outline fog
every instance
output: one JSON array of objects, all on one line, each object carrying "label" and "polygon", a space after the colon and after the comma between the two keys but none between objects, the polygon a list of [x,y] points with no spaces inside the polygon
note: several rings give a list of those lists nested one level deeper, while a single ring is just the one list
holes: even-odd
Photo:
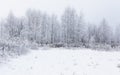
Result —
[{"label": "fog", "polygon": [[99,24],[102,19],[105,18],[106,18],[110,25],[112,25],[112,26],[120,24],[120,9],[119,11],[120,5],[120,0],[0,0],[0,18],[5,18],[11,10],[16,16],[24,16],[27,9],[32,8],[30,9],[35,9],[40,10],[44,12],[46,12],[50,14],[53,14],[54,13],[58,15],[58,16],[62,14],[65,8],[69,6],[70,7],[75,8],[77,11],[78,14],[81,10],[81,12],[84,13],[85,19],[87,22],[98,24]]}]

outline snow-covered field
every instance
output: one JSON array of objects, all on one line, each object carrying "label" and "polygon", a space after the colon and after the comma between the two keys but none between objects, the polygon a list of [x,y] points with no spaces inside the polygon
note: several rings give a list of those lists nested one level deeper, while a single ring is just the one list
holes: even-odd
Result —
[{"label": "snow-covered field", "polygon": [[26,55],[21,56],[17,58],[10,59],[10,61],[6,61],[6,63],[4,63],[0,64],[0,75],[120,75],[120,52],[111,52],[99,51],[84,49],[75,49],[75,50],[59,48],[41,48],[38,50],[31,50],[31,52]]}]

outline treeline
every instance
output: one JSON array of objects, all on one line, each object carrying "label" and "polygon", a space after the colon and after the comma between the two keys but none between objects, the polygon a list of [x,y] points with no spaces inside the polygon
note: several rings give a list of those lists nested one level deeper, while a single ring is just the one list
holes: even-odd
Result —
[{"label": "treeline", "polygon": [[[112,48],[119,47],[120,43],[120,25],[119,25],[114,29],[108,25],[107,21],[104,19],[102,20],[100,24],[96,25],[92,24],[87,24],[89,23],[85,22],[84,17],[82,14],[77,14],[75,9],[71,8],[66,8],[63,14],[59,20],[57,17],[57,15],[49,15],[38,10],[33,10],[29,9],[24,17],[16,17],[13,13],[9,13],[8,17],[4,20],[1,20],[0,25],[0,45],[1,51],[4,51],[6,47],[7,45],[7,50],[9,51],[13,51],[14,48],[13,47],[18,48],[17,51],[19,50],[21,52],[22,49],[21,48],[32,47],[34,43],[34,46],[41,46],[60,47],[79,47],[94,48],[99,47],[99,48],[108,46]],[[12,44],[12,48],[11,47]],[[3,47],[4,45],[5,47]]]}]

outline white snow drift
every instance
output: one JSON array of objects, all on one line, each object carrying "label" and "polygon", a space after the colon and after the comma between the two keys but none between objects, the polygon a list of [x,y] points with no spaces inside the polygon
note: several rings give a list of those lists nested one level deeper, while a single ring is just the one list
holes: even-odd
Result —
[{"label": "white snow drift", "polygon": [[9,61],[10,62],[2,63],[0,66],[0,75],[120,75],[120,67],[119,69],[120,61],[120,52],[112,52],[98,51],[83,49],[78,49],[70,50],[72,49],[54,48],[41,48],[38,50],[31,50],[33,51],[27,54],[27,55],[16,58]]}]

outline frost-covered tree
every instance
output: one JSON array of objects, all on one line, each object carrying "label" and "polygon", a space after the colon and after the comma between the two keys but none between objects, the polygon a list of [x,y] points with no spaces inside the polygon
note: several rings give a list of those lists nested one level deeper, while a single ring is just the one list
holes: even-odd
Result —
[{"label": "frost-covered tree", "polygon": [[19,23],[18,25],[18,19],[12,14],[14,13],[9,13],[9,14],[6,21],[6,25],[4,26],[6,26],[6,30],[8,34],[9,38],[11,38],[19,36],[18,32],[19,28],[18,30]]},{"label": "frost-covered tree", "polygon": [[61,18],[62,24],[61,22],[62,25],[62,30],[63,28],[62,32],[64,33],[62,33],[63,37],[63,42],[66,44],[71,44],[75,42],[75,33],[76,19],[76,13],[75,9],[70,8],[66,8],[63,15],[62,16],[62,20]]},{"label": "frost-covered tree", "polygon": [[57,16],[53,14],[51,17],[50,24],[51,22],[50,26],[51,24],[51,44],[56,44],[60,42],[60,37],[61,33],[60,35],[61,30],[60,25],[58,21]]},{"label": "frost-covered tree", "polygon": [[84,17],[82,13],[81,12],[79,16],[78,14],[76,21],[77,19],[77,22],[75,26],[75,39],[77,44],[80,44],[85,43],[86,37],[87,36],[86,33],[86,26],[84,21]]},{"label": "frost-covered tree", "polygon": [[91,43],[89,44],[94,43],[95,43],[96,33],[97,35],[97,29],[96,31],[97,27],[96,25],[89,24],[87,31],[88,35],[88,43]]},{"label": "frost-covered tree", "polygon": [[6,37],[5,34],[6,36],[5,29],[5,23],[3,19],[0,23],[0,40],[6,39],[4,38]]},{"label": "frost-covered tree", "polygon": [[120,42],[120,25],[117,25],[115,29],[115,36],[114,40],[118,45]]},{"label": "frost-covered tree", "polygon": [[41,44],[48,44],[49,43],[51,39],[50,34],[50,18],[46,13],[42,15],[42,19],[41,28]]},{"label": "frost-covered tree", "polygon": [[41,19],[41,12],[39,11],[29,9],[26,14],[27,16],[27,22],[28,26],[27,27],[28,33],[27,36],[28,34],[28,39],[35,42],[39,42],[41,36],[40,33]]},{"label": "frost-covered tree", "polygon": [[19,18],[15,16],[14,15],[13,13],[9,13],[8,17],[3,21],[1,23],[1,34],[2,32],[1,36],[2,40],[1,38],[2,42],[1,40],[0,43],[1,41],[0,46],[2,46],[2,50],[5,56],[5,53],[10,54],[15,54],[19,55],[23,52],[25,51],[23,46],[24,46],[23,40],[20,39],[23,28],[23,24],[22,23],[21,18]]},{"label": "frost-covered tree", "polygon": [[111,29],[109,25],[108,24],[104,18],[103,21],[102,21],[100,26],[99,27],[99,35],[100,43],[104,44],[108,44],[111,43]]}]

